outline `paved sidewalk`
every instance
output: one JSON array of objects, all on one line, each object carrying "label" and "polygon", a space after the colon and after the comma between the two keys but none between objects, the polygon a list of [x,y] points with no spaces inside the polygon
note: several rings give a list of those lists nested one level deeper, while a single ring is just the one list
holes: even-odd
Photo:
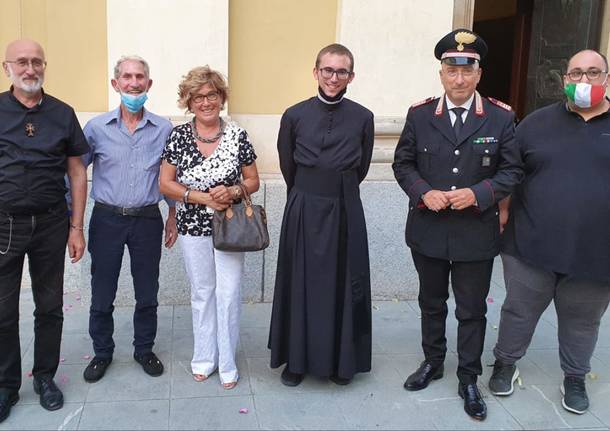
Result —
[{"label": "paved sidewalk", "polygon": [[[132,308],[117,308],[115,312],[116,350],[113,363],[102,380],[94,385],[83,382],[82,373],[92,352],[87,330],[88,313],[83,300],[74,294],[65,294],[65,321],[61,363],[55,380],[65,393],[66,404],[63,409],[49,413],[40,407],[27,372],[32,367],[33,347],[33,327],[31,291],[23,290],[22,299],[21,331],[24,377],[20,400],[0,429],[361,429],[512,429],[607,428],[610,424],[610,319],[606,316],[592,363],[593,373],[586,379],[592,407],[589,412],[580,416],[564,411],[561,405],[559,387],[562,376],[558,363],[556,318],[552,306],[543,316],[527,356],[519,364],[523,382],[509,398],[497,398],[490,395],[486,387],[491,369],[486,367],[480,382],[489,410],[488,418],[483,424],[469,419],[463,411],[463,404],[457,393],[456,364],[456,326],[452,309],[448,321],[448,338],[451,351],[447,358],[445,377],[419,392],[407,392],[402,387],[405,377],[416,368],[421,359],[418,308],[416,302],[375,302],[373,310],[373,369],[371,373],[358,375],[349,386],[339,387],[330,382],[309,377],[297,388],[284,388],[279,379],[281,369],[271,370],[266,346],[271,304],[244,304],[238,362],[242,379],[234,390],[227,391],[221,387],[217,374],[204,383],[197,383],[191,377],[189,364],[192,351],[190,306],[164,306],[159,308],[159,331],[155,350],[167,368],[159,378],[149,378],[132,358]],[[484,364],[493,363],[491,351],[495,341],[504,292],[497,271],[489,300],[488,327]]]}]

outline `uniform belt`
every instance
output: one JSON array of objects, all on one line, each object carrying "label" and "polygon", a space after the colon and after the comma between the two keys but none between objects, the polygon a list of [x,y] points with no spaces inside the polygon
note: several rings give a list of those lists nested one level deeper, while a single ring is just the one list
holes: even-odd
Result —
[{"label": "uniform belt", "polygon": [[114,213],[122,216],[145,217],[152,217],[160,215],[158,204],[156,204],[140,207],[132,207],[130,208],[111,205],[99,202],[96,201],[94,207],[104,209],[110,211]]}]

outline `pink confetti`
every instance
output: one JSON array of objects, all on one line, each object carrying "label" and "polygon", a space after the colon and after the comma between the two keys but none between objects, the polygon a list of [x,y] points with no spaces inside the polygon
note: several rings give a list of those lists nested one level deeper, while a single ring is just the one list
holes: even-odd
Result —
[{"label": "pink confetti", "polygon": [[28,371],[27,374],[28,377],[32,377],[33,375],[31,371]]},{"label": "pink confetti", "polygon": [[240,414],[247,414],[249,412],[248,408],[240,408],[239,411]]},{"label": "pink confetti", "polygon": [[66,305],[64,305],[63,309],[64,311],[68,311],[69,309],[70,308]]},{"label": "pink confetti", "polygon": [[91,359],[91,356],[89,355],[85,355],[84,354],[83,359],[87,360]]},{"label": "pink confetti", "polygon": [[492,297],[488,297],[487,299],[487,303],[491,303],[490,304],[494,302],[493,298]]},{"label": "pink confetti", "polygon": [[81,296],[77,296],[75,299],[78,301],[82,300],[81,299]]},{"label": "pink confetti", "polygon": [[63,385],[67,384],[69,382],[69,378],[65,375],[60,375],[58,379],[59,383]]},{"label": "pink confetti", "polygon": [[60,362],[65,362],[65,358],[60,358]]}]

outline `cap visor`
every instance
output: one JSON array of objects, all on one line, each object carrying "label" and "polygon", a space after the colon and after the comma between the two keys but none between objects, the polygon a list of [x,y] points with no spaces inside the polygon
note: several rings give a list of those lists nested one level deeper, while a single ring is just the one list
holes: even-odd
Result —
[{"label": "cap visor", "polygon": [[468,57],[446,57],[440,62],[450,65],[471,65],[476,63],[477,61],[476,59]]}]

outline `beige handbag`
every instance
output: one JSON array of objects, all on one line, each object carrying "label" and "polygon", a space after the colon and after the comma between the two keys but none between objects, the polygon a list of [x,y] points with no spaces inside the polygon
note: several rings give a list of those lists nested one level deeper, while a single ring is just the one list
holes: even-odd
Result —
[{"label": "beige handbag", "polygon": [[234,203],[223,211],[215,211],[212,219],[213,239],[214,248],[224,251],[240,252],[255,251],[259,251],[268,247],[269,243],[269,235],[267,227],[267,220],[265,209],[259,205],[253,205],[250,196],[245,188],[242,184],[238,184],[242,191],[243,198],[240,203]]}]

